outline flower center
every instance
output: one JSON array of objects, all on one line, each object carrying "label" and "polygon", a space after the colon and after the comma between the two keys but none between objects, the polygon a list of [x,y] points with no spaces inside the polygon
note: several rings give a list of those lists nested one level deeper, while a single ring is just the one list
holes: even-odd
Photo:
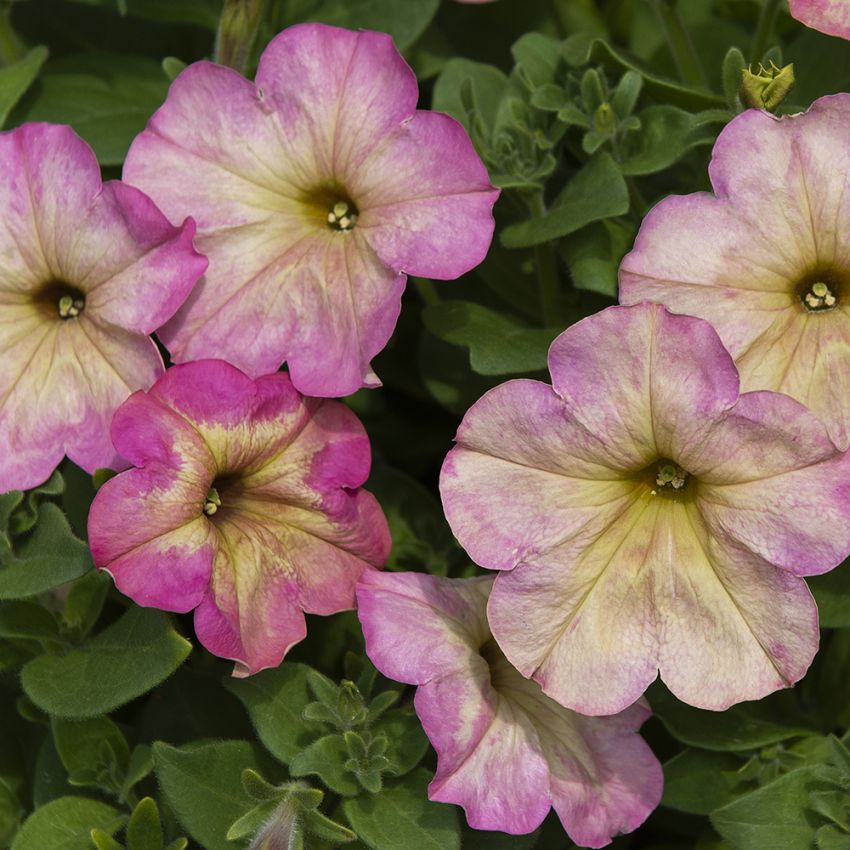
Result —
[{"label": "flower center", "polygon": [[348,231],[353,229],[356,224],[359,213],[353,203],[347,200],[337,200],[333,205],[328,213],[327,218],[328,224],[332,229],[340,231]]},{"label": "flower center", "polygon": [[44,315],[52,318],[57,317],[62,320],[70,320],[78,318],[84,310],[86,302],[85,294],[79,289],[60,281],[51,281],[40,288],[33,296],[34,303],[38,305]]},{"label": "flower center", "polygon": [[653,463],[636,474],[635,478],[646,487],[651,497],[658,496],[685,502],[693,497],[693,485],[696,479],[675,461],[665,458],[660,458]]},{"label": "flower center", "polygon": [[811,284],[807,291],[803,293],[802,298],[803,304],[809,312],[816,312],[833,309],[837,303],[837,296],[826,282],[819,280]]},{"label": "flower center", "polygon": [[688,477],[688,473],[677,464],[667,461],[663,461],[656,466],[655,487],[659,489],[665,489],[669,491],[680,491],[685,487]]},{"label": "flower center", "polygon": [[214,515],[222,505],[218,491],[216,487],[211,487],[208,492],[205,503],[203,507],[203,513],[208,516]]}]

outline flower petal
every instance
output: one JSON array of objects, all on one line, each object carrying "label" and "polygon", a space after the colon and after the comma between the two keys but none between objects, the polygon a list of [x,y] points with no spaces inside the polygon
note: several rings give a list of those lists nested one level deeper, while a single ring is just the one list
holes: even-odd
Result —
[{"label": "flower petal", "polygon": [[808,26],[827,34],[850,39],[850,5],[844,0],[790,0],[790,7],[791,15]]},{"label": "flower petal", "polygon": [[[491,243],[494,226],[492,207],[499,193],[491,184],[485,167],[478,157],[464,128],[448,115],[419,111],[399,127],[366,159],[351,185],[352,196],[356,197],[361,214],[358,224],[382,261],[396,271],[440,279],[454,279],[478,265],[484,258]],[[411,198],[411,186],[418,187]],[[464,240],[458,240],[458,233],[464,233]]]},{"label": "flower petal", "polygon": [[817,647],[816,610],[804,582],[762,560],[710,538],[694,506],[646,496],[589,546],[567,544],[536,562],[528,562],[498,577],[487,609],[492,630],[506,654],[524,675],[532,675],[549,696],[568,707],[588,715],[611,714],[630,705],[655,677],[657,670],[676,696],[692,705],[721,711],[737,701],[758,698],[798,680],[806,670]]},{"label": "flower petal", "polygon": [[730,417],[715,428],[703,451],[723,459],[723,463],[704,476],[697,503],[714,536],[731,541],[767,561],[799,575],[815,575],[833,568],[850,554],[850,487],[848,481],[850,454],[838,455],[820,422],[800,404],[784,396],[766,392],[743,394]]},{"label": "flower petal", "polygon": [[571,535],[585,536],[599,533],[610,516],[618,514],[629,501],[635,485],[608,467],[618,448],[607,444],[570,415],[563,402],[547,384],[529,380],[513,380],[490,391],[468,411],[456,435],[457,446],[447,456],[441,473],[440,486],[444,510],[455,535],[476,563],[491,569],[511,569],[526,558],[547,551]]},{"label": "flower petal", "polygon": [[416,78],[395,47],[390,36],[379,32],[355,31],[311,23],[289,27],[271,41],[261,57],[256,78],[257,86],[278,112],[284,144],[301,171],[331,178],[353,173],[373,150],[375,142],[414,112],[418,98]]},{"label": "flower petal", "polygon": [[357,605],[369,657],[384,674],[395,680],[411,684],[420,684],[468,667],[469,657],[489,636],[484,607],[493,579],[488,577],[445,584],[426,574],[365,572],[357,585]]},{"label": "flower petal", "polygon": [[542,753],[537,731],[527,715],[492,689],[487,665],[479,658],[476,667],[423,684],[416,690],[415,707],[425,730],[438,755],[438,769],[429,787],[429,799],[459,805],[465,810],[469,824],[475,829],[497,830],[514,834],[527,834],[538,827],[550,809],[548,764]]},{"label": "flower petal", "polygon": [[548,355],[554,390],[566,399],[571,415],[622,453],[626,447],[631,455],[628,461],[617,459],[621,469],[627,461],[636,471],[659,456],[676,460],[700,442],[713,421],[734,404],[738,396],[738,376],[732,360],[709,323],[689,317],[675,316],[655,305],[645,304],[626,310],[620,307],[609,308],[572,326],[553,342]]}]

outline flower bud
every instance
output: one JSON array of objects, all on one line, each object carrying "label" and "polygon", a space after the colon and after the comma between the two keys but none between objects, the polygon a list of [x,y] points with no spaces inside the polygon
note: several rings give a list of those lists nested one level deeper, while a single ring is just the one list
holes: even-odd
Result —
[{"label": "flower bud", "polygon": [[256,37],[263,14],[264,0],[225,0],[218,27],[215,51],[215,58],[217,62],[245,73],[253,44]]},{"label": "flower bud", "polygon": [[769,69],[759,64],[758,72],[754,72],[747,68],[743,69],[741,85],[739,92],[742,103],[747,106],[771,111],[778,107],[794,87],[795,81],[793,63],[780,68],[771,61]]}]

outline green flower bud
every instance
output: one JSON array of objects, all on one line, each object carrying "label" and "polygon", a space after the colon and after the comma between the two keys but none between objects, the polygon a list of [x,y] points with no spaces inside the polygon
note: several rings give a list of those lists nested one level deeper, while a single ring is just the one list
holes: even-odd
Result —
[{"label": "green flower bud", "polygon": [[757,73],[747,68],[743,69],[741,85],[739,93],[742,103],[747,106],[772,111],[782,103],[794,87],[795,81],[793,63],[780,68],[772,62],[767,70],[760,64]]}]

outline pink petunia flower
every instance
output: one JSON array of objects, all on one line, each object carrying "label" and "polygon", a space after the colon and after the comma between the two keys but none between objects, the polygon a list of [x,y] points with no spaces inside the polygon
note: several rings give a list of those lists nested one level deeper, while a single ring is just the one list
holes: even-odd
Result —
[{"label": "pink petunia flower", "polygon": [[0,444],[0,491],[31,488],[46,480],[65,454],[89,472],[118,463],[108,432],[112,413],[132,391],[150,386],[163,371],[162,359],[149,335],[174,314],[206,267],[206,260],[193,250],[194,223],[189,219],[175,229],[141,191],[113,180],[103,185],[95,153],[68,126],[28,124],[0,135],[0,202],[4,211],[0,226]]},{"label": "pink petunia flower", "polygon": [[826,422],[832,438],[842,450],[850,446],[850,247],[845,235],[850,227],[850,147],[846,135],[850,117],[850,95],[844,94],[820,98],[806,113],[782,118],[751,109],[730,122],[716,142],[709,171],[715,192],[669,197],[656,206],[644,220],[632,251],[623,261],[620,273],[620,300],[627,305],[646,300],[662,303],[673,311],[701,317],[712,323],[737,364],[744,390],[777,390],[804,403]]},{"label": "pink petunia flower", "polygon": [[789,0],[791,15],[806,25],[829,35],[839,36],[846,39],[850,39],[850,0]]},{"label": "pink petunia flower", "polygon": [[463,127],[446,115],[416,110],[418,91],[415,77],[386,34],[353,31],[317,24],[302,24],[283,31],[264,50],[254,84],[228,68],[205,62],[194,63],[174,81],[166,102],[131,146],[124,169],[125,179],[149,192],[170,216],[189,210],[199,223],[198,245],[210,258],[210,268],[193,297],[160,334],[176,361],[221,355],[253,376],[273,371],[286,359],[295,387],[310,395],[337,396],[379,383],[368,364],[388,340],[395,326],[407,273],[442,279],[456,278],[483,260],[493,235],[492,207],[497,195]]},{"label": "pink petunia flower", "polygon": [[738,372],[711,325],[699,319],[671,314],[656,304],[611,308],[572,326],[555,340],[548,354],[553,386],[533,380],[513,380],[490,391],[467,412],[442,470],[441,489],[445,511],[456,536],[476,563],[500,571],[489,604],[490,625],[508,659],[561,704],[590,715],[613,713],[633,703],[658,674],[678,698],[697,707],[722,710],[738,701],[756,699],[799,680],[807,669],[818,646],[817,609],[802,577],[831,570],[850,552],[850,459],[837,452],[820,421],[794,399],[770,391],[739,395]]},{"label": "pink petunia flower", "polygon": [[643,700],[614,716],[594,718],[576,714],[545,696],[538,685],[521,676],[509,663],[491,635],[486,616],[487,599],[494,580],[490,577],[452,580],[418,573],[394,574],[365,573],[357,587],[358,609],[370,658],[382,673],[401,682],[418,685],[414,707],[438,755],[438,769],[429,787],[430,799],[462,805],[472,828],[522,834],[534,831],[553,806],[570,837],[580,846],[605,847],[615,834],[635,830],[659,803],[662,789],[662,768],[637,731],[651,713]]},{"label": "pink petunia flower", "polygon": [[135,467],[108,481],[96,495],[89,517],[89,539],[95,564],[111,573],[119,589],[140,604],[177,612],[195,611],[196,636],[212,653],[236,660],[236,676],[278,665],[290,647],[306,636],[305,613],[329,614],[354,607],[354,586],[362,571],[383,566],[390,551],[387,522],[373,495],[358,488],[369,475],[370,449],[367,436],[354,414],[339,402],[301,397],[283,372],[253,380],[223,361],[207,360],[170,368],[148,392],[135,392],[116,412],[111,431],[116,449]]}]

